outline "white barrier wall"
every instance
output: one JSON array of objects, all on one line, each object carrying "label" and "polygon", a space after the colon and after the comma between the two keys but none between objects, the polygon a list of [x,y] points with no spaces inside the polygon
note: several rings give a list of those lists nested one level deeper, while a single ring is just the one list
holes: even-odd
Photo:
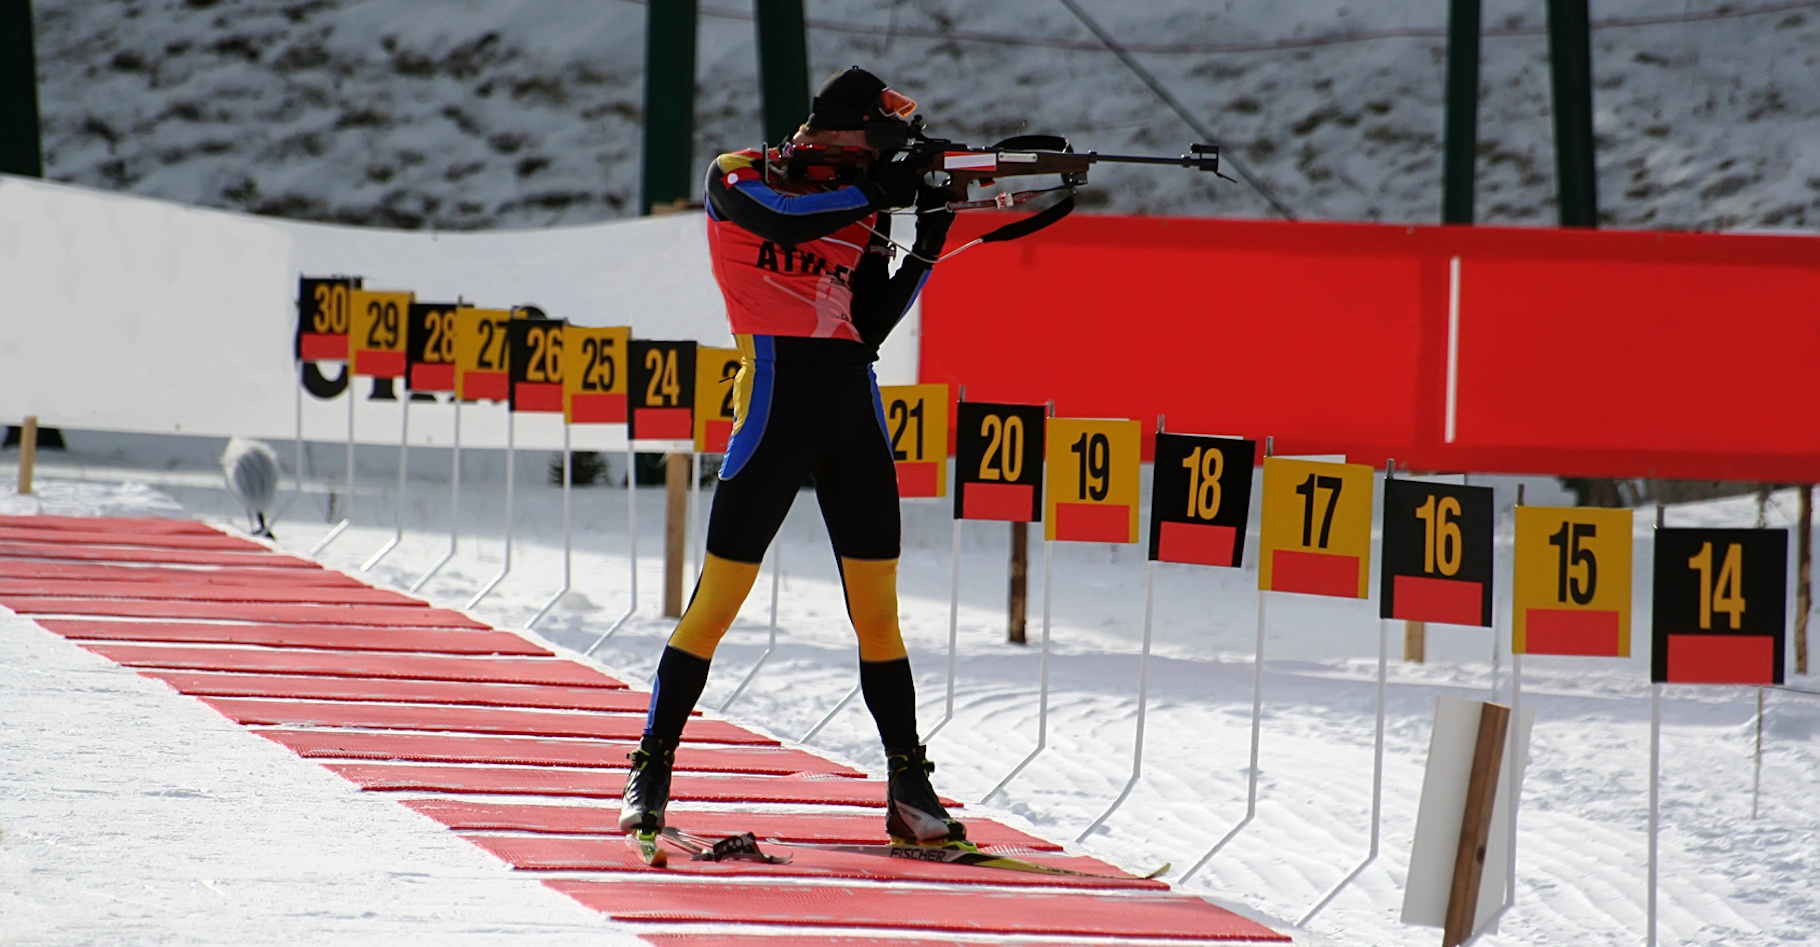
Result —
[{"label": "white barrier wall", "polygon": [[[298,275],[361,275],[370,289],[410,289],[425,301],[465,300],[490,307],[536,304],[552,317],[583,325],[632,325],[636,336],[731,346],[720,295],[712,278],[700,213],[535,231],[441,234],[302,224],[180,205],[0,175],[0,283],[6,304],[0,315],[0,424],[36,414],[44,425],[77,429],[292,439],[299,428],[298,368],[292,360]],[[401,425],[397,400],[370,400],[374,382],[357,378],[354,435],[360,443],[397,444]],[[301,434],[311,441],[344,441],[348,434],[347,402],[301,396]],[[506,436],[505,407],[483,403],[462,408],[463,447],[502,447]],[[916,322],[914,312],[888,343],[878,371],[884,384],[915,381]],[[452,435],[450,404],[412,404],[411,442],[446,447]],[[556,416],[519,415],[515,437],[521,448],[559,449],[563,432]],[[576,449],[623,448],[622,426],[581,425],[571,432]],[[339,379],[341,365],[323,364],[322,375]]]}]

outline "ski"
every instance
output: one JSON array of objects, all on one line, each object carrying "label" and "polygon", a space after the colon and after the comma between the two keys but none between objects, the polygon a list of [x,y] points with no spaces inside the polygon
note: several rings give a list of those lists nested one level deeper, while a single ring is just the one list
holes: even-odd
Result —
[{"label": "ski", "polygon": [[[789,847],[956,864],[1033,873],[1127,881],[1133,880],[1133,876],[1088,872],[1046,865],[1013,856],[995,854],[982,851],[972,842],[946,842],[937,844],[893,843],[809,843],[767,839],[767,843]],[[1141,876],[1141,880],[1154,880],[1168,872],[1172,865],[1166,863],[1149,873]]]},{"label": "ski", "polygon": [[729,860],[750,860],[773,864],[786,864],[791,860],[790,856],[772,855],[761,851],[753,834],[749,832],[716,840],[691,834],[672,827],[667,827],[661,831],[661,837],[689,855],[692,860],[718,861]]},{"label": "ski", "polygon": [[659,844],[660,833],[645,831],[635,831],[627,837],[643,862],[653,867],[665,867],[667,863],[667,853]]}]

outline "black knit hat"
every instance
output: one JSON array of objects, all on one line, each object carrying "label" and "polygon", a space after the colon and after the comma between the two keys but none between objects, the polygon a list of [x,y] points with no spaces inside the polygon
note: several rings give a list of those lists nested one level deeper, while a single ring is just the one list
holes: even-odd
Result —
[{"label": "black knit hat", "polygon": [[817,91],[812,102],[812,110],[807,122],[810,127],[825,130],[856,130],[864,128],[867,123],[887,119],[878,107],[879,96],[887,87],[886,83],[866,70],[855,66],[826,80]]}]

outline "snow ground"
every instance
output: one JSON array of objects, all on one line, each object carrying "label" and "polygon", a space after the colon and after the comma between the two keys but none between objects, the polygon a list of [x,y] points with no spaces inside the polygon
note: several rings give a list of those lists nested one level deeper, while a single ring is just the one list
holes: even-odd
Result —
[{"label": "snow ground", "polygon": [[[35,4],[46,176],[57,180],[263,214],[411,229],[530,227],[597,221],[637,212],[645,20],[643,0],[582,3],[517,0],[40,0]],[[1303,219],[1434,223],[1439,218],[1446,4],[1436,2],[1085,0],[1080,4],[1215,135],[1220,145]],[[1607,226],[1675,229],[1810,228],[1820,215],[1820,0],[1602,0],[1592,8],[1599,203]],[[1055,0],[808,0],[811,75],[864,63],[921,101],[940,135],[981,145],[1023,131],[1068,135],[1084,151],[1179,154],[1197,135]],[[1544,5],[1533,0],[1486,0],[1484,9],[1477,219],[1488,224],[1548,225],[1555,220],[1553,138]],[[751,4],[712,0],[700,6],[696,164],[761,139]],[[1162,169],[1097,170],[1082,206],[1108,213],[1272,217],[1259,191]]]},{"label": "snow ground", "polygon": [[[424,941],[500,936],[601,937],[603,925],[520,879],[386,800],[360,795],[311,764],[244,734],[192,703],[45,635],[27,635],[13,622],[4,663],[29,684],[7,690],[4,758],[27,761],[0,800],[0,868],[23,894],[0,906],[37,922],[64,905],[95,912],[92,928],[29,928],[25,943],[78,944],[103,931],[144,930],[151,941],[269,940],[269,924],[314,941],[363,942],[406,931]],[[1129,773],[1145,566],[1139,547],[1056,546],[1049,748],[990,805],[977,802],[1035,744],[1037,650],[1002,643],[1004,526],[965,524],[956,716],[932,742],[938,786],[978,811],[1069,841],[1113,800]],[[1751,818],[1754,688],[1669,688],[1663,706],[1661,943],[1786,946],[1820,937],[1820,820],[1807,799],[1820,767],[1820,694],[1768,691],[1759,817]],[[1376,634],[1373,604],[1273,595],[1269,603],[1258,818],[1183,888],[1283,926],[1293,923],[1364,856],[1368,836]],[[1520,821],[1518,901],[1486,946],[1639,942],[1643,938],[1648,743],[1647,596],[1638,596],[1632,660],[1528,659],[1523,704],[1538,714]],[[1173,861],[1178,879],[1245,812],[1255,572],[1167,566],[1160,569],[1144,778],[1122,810],[1077,849],[1135,868]],[[1306,944],[1428,945],[1438,934],[1397,920],[1434,704],[1438,695],[1493,696],[1495,679],[1485,630],[1430,628],[1429,664],[1390,663],[1382,854],[1297,937]],[[779,648],[728,716],[791,739],[808,732],[853,684],[853,653],[831,560],[812,503],[801,502],[784,528]],[[76,431],[70,456],[47,458],[39,499],[17,498],[0,482],[0,512],[177,512],[232,526],[240,521],[214,474],[192,458],[149,466],[103,448],[86,453]],[[538,629],[556,645],[585,650],[626,606],[625,493],[593,486],[575,491],[575,590]],[[945,503],[906,502],[902,613],[927,728],[942,716],[952,528]],[[556,590],[561,571],[560,492],[537,475],[548,457],[522,458],[513,570],[474,615],[516,629]],[[424,593],[456,608],[500,566],[498,468],[472,458],[457,556]],[[595,656],[628,681],[648,678],[671,623],[656,616],[661,492],[639,491],[641,609]],[[405,542],[371,574],[378,585],[407,585],[447,547],[448,486],[431,475],[409,486]],[[351,505],[356,525],[323,552],[324,562],[350,571],[392,535],[394,481],[375,470]],[[702,707],[718,708],[764,649],[769,621],[764,576],[720,653]],[[876,771],[883,763],[864,711],[849,706],[811,741],[816,748]],[[312,485],[277,526],[281,549],[304,551],[324,533],[325,492]],[[1749,497],[1669,508],[1669,525],[1753,525],[1757,505]],[[249,838],[308,844],[282,867],[259,860],[272,845]],[[1765,513],[1769,526],[1789,525],[1793,498],[1778,493]],[[118,797],[136,814],[123,831],[100,808]],[[1031,641],[1040,634],[1040,558],[1033,566]],[[1638,515],[1636,562],[1648,562],[1650,510]],[[447,455],[414,451],[413,470],[446,470]],[[1509,655],[1500,656],[1496,693],[1508,700]],[[106,869],[71,852],[106,852]],[[161,896],[157,911],[143,903],[146,883]],[[367,837],[384,838],[383,858],[366,849]],[[102,713],[68,721],[72,705]]]}]

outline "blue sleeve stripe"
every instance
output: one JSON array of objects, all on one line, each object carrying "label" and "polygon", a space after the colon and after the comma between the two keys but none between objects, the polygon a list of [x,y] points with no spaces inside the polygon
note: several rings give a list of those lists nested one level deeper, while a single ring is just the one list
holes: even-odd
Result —
[{"label": "blue sleeve stripe", "polygon": [[870,205],[869,199],[856,187],[845,187],[829,192],[792,196],[782,194],[758,181],[745,181],[734,188],[770,211],[787,216],[805,216],[830,212],[856,210]]}]

